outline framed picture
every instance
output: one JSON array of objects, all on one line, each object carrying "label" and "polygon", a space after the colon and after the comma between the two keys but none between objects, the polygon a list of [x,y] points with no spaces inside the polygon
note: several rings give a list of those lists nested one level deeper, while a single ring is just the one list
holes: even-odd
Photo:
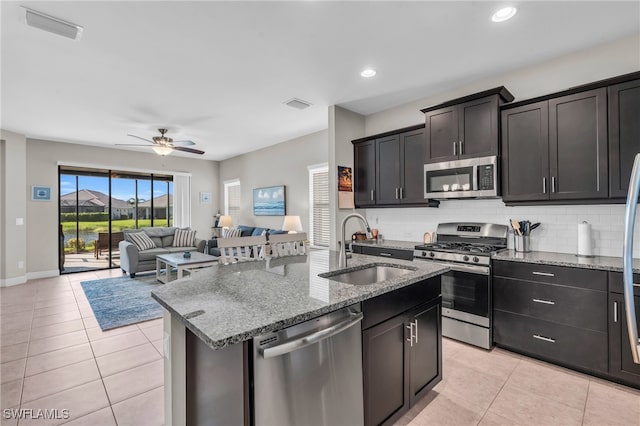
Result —
[{"label": "framed picture", "polygon": [[203,204],[207,204],[211,203],[211,193],[205,192],[200,192],[200,203]]},{"label": "framed picture", "polygon": [[31,199],[34,201],[51,201],[51,186],[32,186]]},{"label": "framed picture", "polygon": [[285,185],[277,186],[253,189],[253,210],[255,216],[283,216],[286,214],[285,195]]}]

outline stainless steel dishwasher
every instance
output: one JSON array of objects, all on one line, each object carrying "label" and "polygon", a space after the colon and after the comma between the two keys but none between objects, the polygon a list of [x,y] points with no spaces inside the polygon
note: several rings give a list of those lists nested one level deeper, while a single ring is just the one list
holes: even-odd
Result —
[{"label": "stainless steel dishwasher", "polygon": [[359,305],[354,305],[279,331],[254,338],[253,352],[254,370],[254,416],[256,426],[313,425],[364,425],[363,404],[362,359],[361,321],[363,316]]}]

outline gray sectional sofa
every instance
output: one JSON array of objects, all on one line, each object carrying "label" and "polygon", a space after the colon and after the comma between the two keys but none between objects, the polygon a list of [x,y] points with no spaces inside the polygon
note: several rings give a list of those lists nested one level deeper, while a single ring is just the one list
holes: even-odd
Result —
[{"label": "gray sectional sofa", "polygon": [[[154,270],[156,267],[156,255],[176,252],[195,251],[204,252],[205,240],[201,240],[196,238],[193,246],[183,247],[173,247],[174,236],[178,227],[148,227],[139,229],[124,230],[124,240],[119,243],[121,268],[123,273],[127,273],[133,278],[138,272]],[[127,234],[142,231],[154,241],[156,248],[147,249],[142,251],[134,244],[127,239]]]}]

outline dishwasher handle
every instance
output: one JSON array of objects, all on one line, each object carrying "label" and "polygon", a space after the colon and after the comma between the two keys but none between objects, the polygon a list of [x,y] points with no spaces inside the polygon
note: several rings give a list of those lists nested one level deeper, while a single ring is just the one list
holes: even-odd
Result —
[{"label": "dishwasher handle", "polygon": [[259,352],[264,359],[280,356],[314,344],[338,334],[363,320],[363,312],[350,312],[349,317],[345,320],[337,323],[327,328],[317,331],[311,333],[287,342],[274,346],[266,348],[260,348]]}]

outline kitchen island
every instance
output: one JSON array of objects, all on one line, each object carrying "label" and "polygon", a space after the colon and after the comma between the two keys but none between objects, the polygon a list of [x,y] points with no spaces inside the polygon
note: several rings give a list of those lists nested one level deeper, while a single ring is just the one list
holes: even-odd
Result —
[{"label": "kitchen island", "polygon": [[[424,293],[426,289],[437,296],[439,313],[440,275],[448,270],[446,266],[411,262],[395,259],[388,261],[373,256],[355,255],[348,261],[349,269],[361,269],[371,265],[386,265],[403,270],[401,275],[372,284],[358,285],[348,284],[323,276],[337,270],[337,252],[313,251],[307,256],[297,256],[208,268],[193,274],[192,278],[175,281],[153,292],[153,296],[165,309],[165,424],[195,423],[205,415],[214,423],[250,423],[253,409],[252,339],[347,307],[371,304],[369,326],[380,314],[380,308],[374,311],[375,301],[384,295],[402,293],[401,304],[416,298],[406,291],[416,288]],[[367,309],[362,308],[365,318],[362,325],[367,322]],[[439,343],[432,350],[441,351]],[[438,373],[441,378],[441,366]]]}]

